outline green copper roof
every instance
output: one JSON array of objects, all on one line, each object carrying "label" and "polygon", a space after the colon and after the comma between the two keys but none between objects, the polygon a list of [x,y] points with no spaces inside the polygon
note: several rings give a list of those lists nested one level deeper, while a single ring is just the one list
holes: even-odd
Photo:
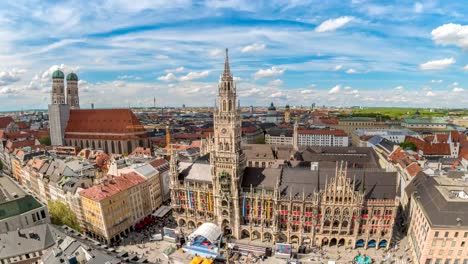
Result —
[{"label": "green copper roof", "polygon": [[69,81],[78,81],[78,77],[75,73],[71,73],[67,75],[66,80]]},{"label": "green copper roof", "polygon": [[63,72],[59,70],[57,70],[53,72],[52,77],[54,79],[64,79],[64,77],[65,77]]},{"label": "green copper roof", "polygon": [[30,195],[29,195],[24,196],[24,197],[10,201],[5,202],[1,204],[0,205],[0,220],[1,220],[14,216],[27,212],[40,207],[42,206],[39,202]]}]

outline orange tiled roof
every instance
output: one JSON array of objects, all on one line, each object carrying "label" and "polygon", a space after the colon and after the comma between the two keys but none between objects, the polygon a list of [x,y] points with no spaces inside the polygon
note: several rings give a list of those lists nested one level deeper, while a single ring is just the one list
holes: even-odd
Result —
[{"label": "orange tiled roof", "polygon": [[4,129],[12,122],[14,122],[13,118],[9,116],[0,116],[0,129]]},{"label": "orange tiled roof", "polygon": [[422,168],[421,168],[418,163],[414,162],[412,163],[406,167],[406,169],[409,175],[412,177],[416,176],[421,170],[422,172]]},{"label": "orange tiled roof", "polygon": [[66,128],[65,133],[77,132],[84,133],[116,133],[120,134],[136,132],[146,132],[143,126],[131,110],[127,109],[79,109],[79,110],[70,110],[70,117]]},{"label": "orange tiled roof", "polygon": [[132,187],[142,183],[146,181],[145,178],[133,172],[127,174],[123,174],[117,177],[113,177],[108,175],[108,183],[106,184],[102,183],[81,191],[79,194],[89,199],[96,201],[100,201],[119,193]]},{"label": "orange tiled roof", "polygon": [[155,159],[151,161],[150,160],[150,165],[154,167],[155,168],[157,168],[168,163],[164,158],[157,158],[159,159]]}]

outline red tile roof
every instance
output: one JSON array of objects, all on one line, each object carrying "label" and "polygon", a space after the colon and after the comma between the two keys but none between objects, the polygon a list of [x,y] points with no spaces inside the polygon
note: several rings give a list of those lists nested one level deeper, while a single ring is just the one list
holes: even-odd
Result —
[{"label": "red tile roof", "polygon": [[163,158],[158,158],[160,159],[155,159],[150,162],[150,165],[154,167],[155,168],[157,168],[163,165],[168,164],[167,160],[166,160]]},{"label": "red tile roof", "polygon": [[4,129],[12,122],[14,122],[13,118],[9,116],[0,116],[0,129]]},{"label": "red tile roof", "polygon": [[415,137],[407,136],[404,141],[413,142],[416,146],[417,151],[421,151],[426,155],[450,155],[450,147],[448,143],[430,143]]},{"label": "red tile roof", "polygon": [[421,168],[418,163],[414,162],[412,163],[406,167],[406,169],[409,175],[412,177],[416,176],[421,170],[422,172],[422,168]]},{"label": "red tile roof", "polygon": [[78,132],[83,133],[115,133],[119,134],[141,132],[146,132],[143,126],[131,110],[127,109],[87,109],[85,110],[82,109],[78,110],[70,110],[70,117],[65,132],[66,133]]},{"label": "red tile roof", "polygon": [[126,174],[123,174],[117,177],[113,177],[108,175],[108,183],[106,184],[102,183],[81,191],[79,194],[82,196],[95,201],[100,201],[119,193],[132,187],[142,183],[146,181],[146,179],[139,175],[134,172]]},{"label": "red tile roof", "polygon": [[140,155],[152,156],[152,152],[151,148],[139,147],[138,147],[128,156],[132,157],[130,156],[142,156]]},{"label": "red tile roof", "polygon": [[36,145],[36,141],[33,137],[32,139],[20,140],[8,140],[6,144],[6,149],[11,153],[17,148],[28,147],[32,147]]},{"label": "red tile roof", "polygon": [[15,123],[17,124],[19,129],[23,130],[25,129],[29,129],[30,127],[29,123],[24,121],[20,121]]}]

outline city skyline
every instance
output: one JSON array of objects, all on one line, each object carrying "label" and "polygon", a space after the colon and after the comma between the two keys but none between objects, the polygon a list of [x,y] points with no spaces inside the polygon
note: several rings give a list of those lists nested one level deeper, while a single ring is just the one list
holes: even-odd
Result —
[{"label": "city skyline", "polygon": [[392,2],[354,0],[341,4],[337,2],[319,3],[312,1],[293,1],[283,4],[251,3],[247,1],[207,2],[174,1],[167,3],[108,1],[98,6],[92,3],[66,2],[58,5],[48,2],[21,4],[11,1],[1,2],[0,21],[0,57],[4,63],[0,69],[0,111],[39,108],[46,108],[50,98],[51,74],[58,67],[66,73],[76,72],[80,78],[79,89],[81,103],[86,109],[92,102],[98,108],[137,106],[152,106],[154,96],[158,106],[213,106],[225,48],[229,48],[233,75],[240,77],[236,80],[241,105],[267,105],[272,101],[277,105],[309,105],[314,102],[318,105],[353,106],[465,107],[468,102],[466,87],[468,79],[467,41],[466,8],[462,1],[441,2],[437,1],[414,1]]}]

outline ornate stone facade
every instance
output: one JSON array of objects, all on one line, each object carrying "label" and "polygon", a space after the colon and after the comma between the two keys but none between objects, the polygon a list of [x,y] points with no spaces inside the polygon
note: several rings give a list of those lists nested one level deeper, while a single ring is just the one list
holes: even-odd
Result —
[{"label": "ornate stone facade", "polygon": [[[239,107],[236,107],[236,89],[230,72],[228,59],[226,54],[225,69],[219,85],[218,105],[214,111],[214,137],[205,141],[209,153],[194,162],[179,162],[176,155],[171,155],[170,172],[171,201],[175,218],[183,233],[190,232],[205,222],[216,223],[223,231],[233,239],[255,241],[271,244],[278,242],[315,246],[340,245],[351,248],[363,246],[388,247],[392,236],[394,220],[399,202],[395,173],[389,173],[379,168],[369,168],[356,162],[304,162],[301,158],[307,151],[300,152],[296,143],[288,151],[288,159],[275,155],[274,159],[283,161],[274,166],[246,167],[246,152],[256,152],[254,144],[241,148]],[[355,152],[343,154],[344,159],[362,160],[365,155]]]}]

